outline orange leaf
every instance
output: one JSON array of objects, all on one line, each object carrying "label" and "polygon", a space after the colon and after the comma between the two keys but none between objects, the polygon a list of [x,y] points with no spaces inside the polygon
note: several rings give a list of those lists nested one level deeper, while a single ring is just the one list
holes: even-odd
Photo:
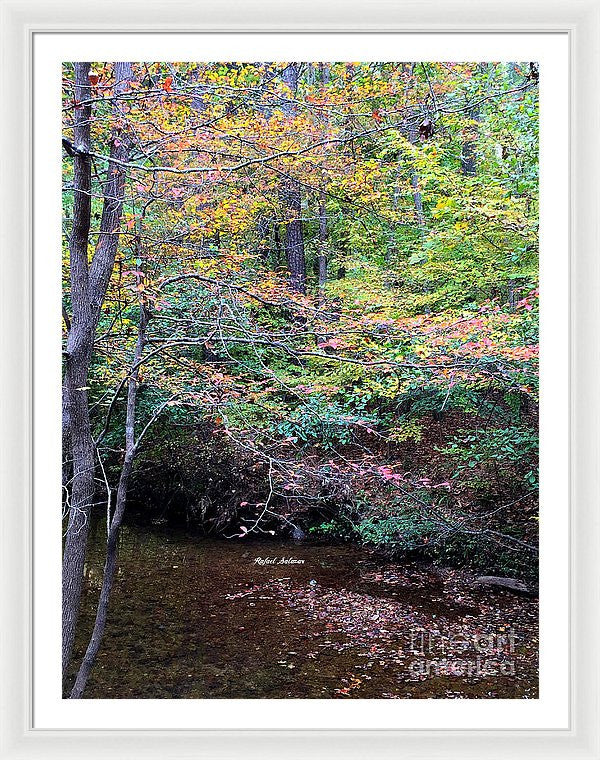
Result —
[{"label": "orange leaf", "polygon": [[162,85],[163,90],[166,92],[171,92],[172,90],[172,85],[173,77],[171,76],[167,76],[169,77],[166,77]]}]

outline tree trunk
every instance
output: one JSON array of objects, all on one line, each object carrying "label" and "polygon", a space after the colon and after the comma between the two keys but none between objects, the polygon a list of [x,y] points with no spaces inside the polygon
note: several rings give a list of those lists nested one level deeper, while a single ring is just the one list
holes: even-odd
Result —
[{"label": "tree trunk", "polygon": [[[412,192],[415,210],[415,218],[418,225],[422,249],[427,233],[423,204],[422,195],[420,187],[419,177],[413,162],[411,162],[411,182]],[[413,122],[409,130],[409,140],[414,146],[418,141],[418,133],[416,124]],[[425,305],[424,310],[425,314],[429,314],[430,310],[429,306]],[[425,293],[430,290],[429,284],[425,284]]]},{"label": "tree trunk", "polygon": [[[479,130],[479,122],[481,118],[480,106],[476,105],[468,110],[467,115],[474,122],[469,127],[469,133],[465,141],[462,146],[461,157],[461,165],[462,173],[466,176],[476,176],[477,172],[477,141]],[[483,74],[488,64],[477,64],[477,69],[478,73]],[[476,92],[474,98],[477,100],[479,96]]]},{"label": "tree trunk", "polygon": [[318,277],[319,297],[322,302],[324,296],[324,291],[327,280],[327,232],[326,201],[326,193],[321,189],[319,201],[319,242],[318,265]]},{"label": "tree trunk", "polygon": [[[125,167],[113,161],[109,161],[106,180],[103,185],[103,206],[100,233],[90,270],[91,296],[95,331],[114,265],[119,239],[119,229],[122,213],[126,172]],[[133,76],[131,62],[115,62],[114,67],[115,84],[114,91],[115,98],[113,110],[113,118],[118,121],[122,116],[122,104],[118,97],[128,90]],[[129,160],[131,139],[120,126],[116,126],[111,137],[110,158],[125,163]]]},{"label": "tree trunk", "polygon": [[475,143],[475,139],[468,139],[463,143],[461,157],[461,165],[462,171],[465,176],[475,176],[477,173],[477,165]]},{"label": "tree trunk", "polygon": [[[90,130],[91,104],[85,104],[92,94],[88,76],[90,62],[75,63],[75,102],[83,104],[75,109],[74,144],[78,151],[74,157],[74,200],[73,227],[69,245],[71,302],[73,312],[67,340],[63,394],[63,435],[69,437],[72,461],[72,484],[70,489],[68,522],[63,555],[62,586],[62,657],[63,677],[70,662],[79,611],[90,516],[94,493],[94,450],[89,413],[87,389],[96,328],[115,260],[123,201],[125,169],[111,160],[108,164],[100,232],[92,263],[88,267],[88,248],[91,202],[91,161],[88,154],[91,148]],[[116,117],[121,117],[118,95],[128,88],[132,73],[130,63],[116,63],[114,68],[115,80],[115,98],[113,112]],[[118,125],[112,135],[110,158],[127,162],[129,154],[129,139]]]},{"label": "tree trunk", "polygon": [[[299,183],[290,176],[285,180],[281,193],[286,222],[285,246],[288,266],[290,275],[290,286],[295,292],[306,293],[306,264],[303,235],[302,220],[302,199]],[[297,92],[299,69],[299,63],[290,63],[284,71],[282,77],[293,95]],[[291,100],[286,100],[284,110],[291,121],[296,114],[296,107]]]},{"label": "tree trunk", "polygon": [[146,307],[141,303],[137,341],[128,381],[125,433],[125,453],[118,486],[115,510],[110,526],[107,543],[107,550],[102,584],[93,631],[69,698],[81,698],[100,647],[105,627],[118,557],[118,539],[126,505],[127,491],[136,449],[135,432],[136,402],[139,373],[139,365],[146,340],[146,329],[149,317]]},{"label": "tree trunk", "polygon": [[[415,209],[415,217],[421,233],[421,236],[424,236],[425,230],[425,220],[423,206],[422,195],[420,187],[418,174],[412,162],[411,163],[411,185],[413,192],[413,197]],[[418,134],[416,126],[413,124],[409,130],[409,140],[414,146],[418,141]]]},{"label": "tree trunk", "polygon": [[94,452],[90,426],[87,387],[93,340],[91,308],[89,293],[88,244],[90,224],[91,190],[90,131],[91,104],[78,105],[90,99],[91,91],[88,76],[90,62],[75,63],[75,81],[74,144],[77,149],[74,159],[74,181],[73,225],[69,245],[71,302],[72,306],[71,328],[67,340],[63,394],[63,407],[69,433],[73,475],[70,493],[68,522],[63,557],[62,582],[62,655],[63,675],[70,661],[79,609],[90,513],[94,490]]},{"label": "tree trunk", "polygon": [[[321,303],[324,301],[324,293],[327,280],[327,227],[326,204],[325,178],[322,178],[322,185],[319,196],[319,238],[318,257],[317,261],[318,265],[318,277],[319,299]],[[326,87],[329,81],[329,68],[327,64],[320,63],[321,85],[321,91],[324,96]],[[327,117],[325,117],[325,130],[327,127]]]},{"label": "tree trunk", "polygon": [[282,246],[280,230],[280,224],[276,221],[273,225],[273,231],[275,250],[275,257],[276,267],[283,266],[282,261],[283,261],[282,250]]},{"label": "tree trunk", "polygon": [[393,218],[391,224],[391,228],[389,233],[388,242],[384,256],[384,260],[386,271],[385,284],[389,286],[391,283],[389,268],[394,262],[398,252],[397,246],[396,227],[396,219],[400,198],[400,186],[401,160],[397,161],[396,177],[393,189],[392,204]]},{"label": "tree trunk", "polygon": [[508,294],[509,310],[513,313],[516,309],[517,301],[518,301],[516,289],[516,281],[512,278],[508,280]]},{"label": "tree trunk", "polygon": [[302,208],[300,189],[292,179],[283,192],[287,220],[286,227],[285,244],[287,260],[290,276],[290,285],[293,290],[300,293],[306,293],[306,266],[301,216]]},{"label": "tree trunk", "polygon": [[263,263],[267,263],[269,259],[271,251],[269,244],[269,221],[263,216],[258,218],[257,231],[258,240],[257,251]]},{"label": "tree trunk", "polygon": [[[461,155],[461,165],[462,173],[466,176],[476,176],[477,172],[477,154],[476,150],[477,130],[477,126],[472,126],[473,133],[469,134],[462,146]],[[469,114],[470,118],[474,120],[479,119],[479,109],[470,109]]]}]

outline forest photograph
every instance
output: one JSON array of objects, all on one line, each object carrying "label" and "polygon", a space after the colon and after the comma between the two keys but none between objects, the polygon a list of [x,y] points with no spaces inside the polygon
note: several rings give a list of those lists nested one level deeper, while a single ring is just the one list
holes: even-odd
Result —
[{"label": "forest photograph", "polygon": [[368,61],[167,62],[75,61],[62,66],[62,696],[70,699],[538,699],[538,667],[539,65],[534,61]]}]

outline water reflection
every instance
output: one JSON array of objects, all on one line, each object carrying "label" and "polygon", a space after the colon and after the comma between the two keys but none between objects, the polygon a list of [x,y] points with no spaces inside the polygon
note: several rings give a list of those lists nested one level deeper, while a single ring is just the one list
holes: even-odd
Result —
[{"label": "water reflection", "polygon": [[[277,539],[261,542],[208,540],[165,529],[130,526],[123,529],[120,542],[120,561],[104,642],[85,695],[89,698],[274,698],[528,697],[537,696],[534,631],[537,619],[535,603],[502,595],[455,593],[448,585],[448,579],[427,568],[387,564],[353,547],[283,542]],[[407,641],[413,630],[455,631],[495,626],[504,616],[528,629],[528,640],[522,643],[517,674],[450,676],[435,670],[422,677],[411,667]],[[91,532],[82,615],[75,658],[82,654],[91,629],[102,572],[105,531],[100,523]]]}]

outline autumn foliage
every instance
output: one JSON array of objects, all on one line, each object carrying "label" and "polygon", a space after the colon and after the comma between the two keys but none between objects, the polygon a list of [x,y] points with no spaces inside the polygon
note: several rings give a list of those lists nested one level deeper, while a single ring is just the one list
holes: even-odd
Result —
[{"label": "autumn foliage", "polygon": [[[89,384],[89,404],[99,471],[96,502],[105,505],[104,480],[114,485],[122,461],[127,383],[136,369],[136,430],[147,432],[138,452],[129,489],[131,508],[153,516],[165,513],[204,532],[251,540],[252,534],[288,533],[295,524],[321,536],[359,541],[395,552],[420,552],[441,560],[532,574],[536,556],[538,349],[537,196],[537,81],[528,76],[529,63],[133,63],[131,79],[117,92],[114,65],[95,61],[89,71],[92,168],[90,258],[96,245],[109,173],[125,170],[123,210],[111,236],[118,236],[118,247],[95,337]],[[65,340],[71,311],[68,244],[73,214],[73,159],[64,154]],[[63,71],[64,133],[69,140],[77,108],[71,63]],[[140,361],[133,362],[142,312],[146,315]],[[126,161],[109,163],[111,151],[127,147]]]}]

